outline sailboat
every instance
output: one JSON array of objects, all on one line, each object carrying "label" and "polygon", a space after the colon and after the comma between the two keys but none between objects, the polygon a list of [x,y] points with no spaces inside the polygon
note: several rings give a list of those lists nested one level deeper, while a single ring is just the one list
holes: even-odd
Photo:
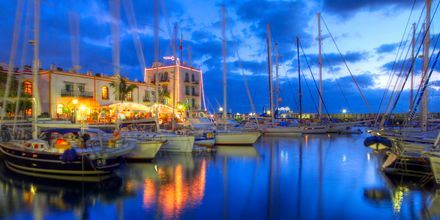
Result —
[{"label": "sailboat", "polygon": [[3,124],[1,128],[2,142],[0,142],[0,150],[4,156],[4,161],[7,168],[12,171],[21,174],[35,177],[74,181],[81,181],[96,182],[101,181],[111,176],[113,170],[120,166],[124,155],[128,154],[135,146],[135,141],[128,139],[111,139],[105,144],[103,138],[102,131],[82,128],[78,129],[63,128],[55,129],[44,132],[38,138],[37,118],[37,114],[39,107],[38,83],[39,63],[38,55],[39,51],[39,1],[36,0],[34,8],[34,42],[33,83],[33,114],[32,126],[33,130],[31,140],[13,140],[8,128]]},{"label": "sailboat", "polygon": [[226,26],[225,17],[225,9],[223,5],[222,10],[222,15],[223,21],[222,25],[223,45],[222,44],[223,54],[223,106],[224,112],[223,110],[222,119],[218,121],[224,125],[223,127],[224,129],[217,128],[215,136],[215,145],[251,145],[255,143],[262,134],[258,131],[250,131],[239,129],[234,130],[228,129],[227,116],[227,85],[226,54],[226,39],[225,30]]}]

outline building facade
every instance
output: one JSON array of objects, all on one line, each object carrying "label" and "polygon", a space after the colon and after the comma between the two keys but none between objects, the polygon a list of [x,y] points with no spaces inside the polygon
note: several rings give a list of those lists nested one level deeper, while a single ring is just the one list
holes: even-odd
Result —
[{"label": "building facade", "polygon": [[152,86],[156,89],[156,74],[157,72],[158,84],[157,83],[159,100],[162,104],[165,104],[171,107],[180,107],[177,105],[184,105],[193,110],[198,110],[201,108],[203,80],[202,71],[195,68],[180,64],[178,60],[169,66],[162,63],[154,63],[152,67],[145,69],[144,82],[150,82]]}]

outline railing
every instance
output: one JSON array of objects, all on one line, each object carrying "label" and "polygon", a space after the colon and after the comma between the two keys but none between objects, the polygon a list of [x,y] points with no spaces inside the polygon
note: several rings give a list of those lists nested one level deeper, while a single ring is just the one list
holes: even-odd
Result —
[{"label": "railing", "polygon": [[93,92],[85,91],[75,91],[65,90],[61,90],[61,96],[65,96],[78,97],[93,97]]},{"label": "railing", "polygon": [[151,102],[152,99],[149,97],[144,97],[143,100],[143,102]]}]

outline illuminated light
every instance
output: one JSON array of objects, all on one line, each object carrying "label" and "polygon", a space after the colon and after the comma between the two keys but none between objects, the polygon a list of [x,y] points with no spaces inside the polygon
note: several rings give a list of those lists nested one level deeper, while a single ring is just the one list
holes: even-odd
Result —
[{"label": "illuminated light", "polygon": [[78,99],[73,99],[72,102],[75,106],[76,105],[78,104]]},{"label": "illuminated light", "polygon": [[346,109],[342,109],[342,113],[344,114],[348,112],[347,111]]},{"label": "illuminated light", "polygon": [[30,191],[33,195],[34,194],[37,192],[37,188],[33,185],[31,185],[30,187]]},{"label": "illuminated light", "polygon": [[79,110],[82,111],[86,111],[87,107],[83,105],[80,105]]},{"label": "illuminated light", "polygon": [[342,160],[342,162],[346,162],[347,158],[346,159],[346,155],[343,155]]},{"label": "illuminated light", "polygon": [[146,179],[144,180],[143,201],[143,207],[146,208],[150,208],[154,204],[156,196],[156,187],[155,183],[151,180],[150,179]]},{"label": "illuminated light", "polygon": [[271,113],[271,111],[269,110],[265,113],[268,115],[272,114]]},{"label": "illuminated light", "polygon": [[182,110],[183,109],[183,105],[179,104],[178,103],[177,108],[178,110]]},{"label": "illuminated light", "polygon": [[367,153],[367,160],[370,161],[371,159],[370,153]]},{"label": "illuminated light", "polygon": [[223,112],[224,108],[223,110],[223,107],[220,107],[219,110],[221,112]]}]

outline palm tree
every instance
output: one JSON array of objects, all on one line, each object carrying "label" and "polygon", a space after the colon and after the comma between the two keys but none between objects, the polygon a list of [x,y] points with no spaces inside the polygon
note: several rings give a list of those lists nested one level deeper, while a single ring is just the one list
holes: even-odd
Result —
[{"label": "palm tree", "polygon": [[133,92],[134,89],[138,88],[138,86],[134,84],[128,85],[127,86],[127,81],[126,79],[122,77],[118,77],[119,80],[114,81],[110,83],[110,86],[114,88],[115,88],[115,98],[116,100],[125,101],[128,93]]}]

